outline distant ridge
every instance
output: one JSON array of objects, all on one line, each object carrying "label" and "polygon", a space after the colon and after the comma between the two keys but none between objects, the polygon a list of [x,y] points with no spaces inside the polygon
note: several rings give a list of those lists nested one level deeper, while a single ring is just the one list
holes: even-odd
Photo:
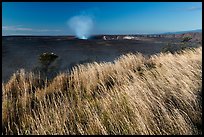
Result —
[{"label": "distant ridge", "polygon": [[[107,35],[111,36],[118,35],[116,36],[135,35],[161,35],[165,34],[163,35],[170,34],[179,34],[190,33],[195,32],[193,33],[199,32],[197,33],[202,33],[202,29],[196,29],[194,30],[181,31],[173,32],[157,33],[148,33],[150,34],[143,33],[139,33],[131,34],[133,33],[129,34],[93,34],[93,36],[100,36]],[[73,35],[3,35],[3,37],[76,37]]]},{"label": "distant ridge", "polygon": [[183,31],[172,32],[160,33],[162,34],[180,34],[184,33],[197,32],[202,32],[202,29],[195,29],[197,30],[193,30]]}]

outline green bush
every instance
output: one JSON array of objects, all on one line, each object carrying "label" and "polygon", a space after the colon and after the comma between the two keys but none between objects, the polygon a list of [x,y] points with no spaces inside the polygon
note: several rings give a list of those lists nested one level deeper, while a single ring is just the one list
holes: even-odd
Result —
[{"label": "green bush", "polygon": [[56,54],[52,53],[44,53],[40,55],[39,58],[41,64],[45,66],[49,66],[58,56]]},{"label": "green bush", "polygon": [[39,56],[39,60],[41,67],[40,65],[39,69],[41,73],[41,75],[47,77],[47,78],[51,76],[49,75],[52,75],[52,73],[54,73],[56,68],[53,66],[50,65],[59,57],[55,54],[53,53],[44,53]]},{"label": "green bush", "polygon": [[167,52],[174,53],[175,50],[172,44],[171,43],[167,43],[167,45],[161,49],[161,52],[166,53]]},{"label": "green bush", "polygon": [[182,42],[189,42],[192,38],[189,36],[187,36],[183,38]]}]

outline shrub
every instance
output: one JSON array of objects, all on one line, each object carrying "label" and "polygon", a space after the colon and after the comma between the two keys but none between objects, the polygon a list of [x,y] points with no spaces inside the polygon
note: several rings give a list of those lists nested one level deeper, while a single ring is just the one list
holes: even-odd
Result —
[{"label": "shrub", "polygon": [[170,43],[166,43],[168,44],[163,48],[162,48],[161,52],[166,53],[167,52],[174,53],[174,51],[175,51],[173,47]]},{"label": "shrub", "polygon": [[56,66],[51,66],[51,65],[58,57],[56,54],[52,53],[44,53],[40,55],[39,58],[40,65],[41,65],[38,71],[40,71],[42,75],[43,76],[48,77],[54,74],[51,73],[54,72],[56,68]]},{"label": "shrub", "polygon": [[41,64],[45,66],[49,66],[58,56],[56,54],[52,53],[44,53],[40,55],[39,58]]},{"label": "shrub", "polygon": [[192,38],[193,37],[187,36],[183,38],[182,42],[189,42]]}]

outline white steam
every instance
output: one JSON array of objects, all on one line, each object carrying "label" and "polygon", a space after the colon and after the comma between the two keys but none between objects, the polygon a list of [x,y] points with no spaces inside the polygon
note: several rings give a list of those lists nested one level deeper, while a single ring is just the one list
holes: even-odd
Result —
[{"label": "white steam", "polygon": [[93,21],[91,17],[90,16],[80,15],[79,16],[75,16],[71,18],[68,22],[68,24],[71,29],[72,30],[73,30],[76,36],[80,39],[88,39],[90,37],[92,28],[93,28]]}]

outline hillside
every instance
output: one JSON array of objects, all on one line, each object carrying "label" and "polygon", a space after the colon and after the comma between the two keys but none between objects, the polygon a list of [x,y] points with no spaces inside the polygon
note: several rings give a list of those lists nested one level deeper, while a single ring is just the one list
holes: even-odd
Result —
[{"label": "hillside", "polygon": [[85,65],[80,65],[74,68],[70,74],[63,72],[50,81],[46,81],[40,78],[40,76],[29,73],[22,70],[14,74],[8,82],[2,84],[2,119],[3,121],[2,126],[3,134],[97,134],[126,134],[149,135],[165,135],[196,134],[202,134],[201,129],[202,125],[202,47],[188,50],[173,54],[169,53],[161,53],[156,55],[152,55],[148,58],[140,54],[127,54],[122,56],[113,62],[96,63],[96,62]]}]

